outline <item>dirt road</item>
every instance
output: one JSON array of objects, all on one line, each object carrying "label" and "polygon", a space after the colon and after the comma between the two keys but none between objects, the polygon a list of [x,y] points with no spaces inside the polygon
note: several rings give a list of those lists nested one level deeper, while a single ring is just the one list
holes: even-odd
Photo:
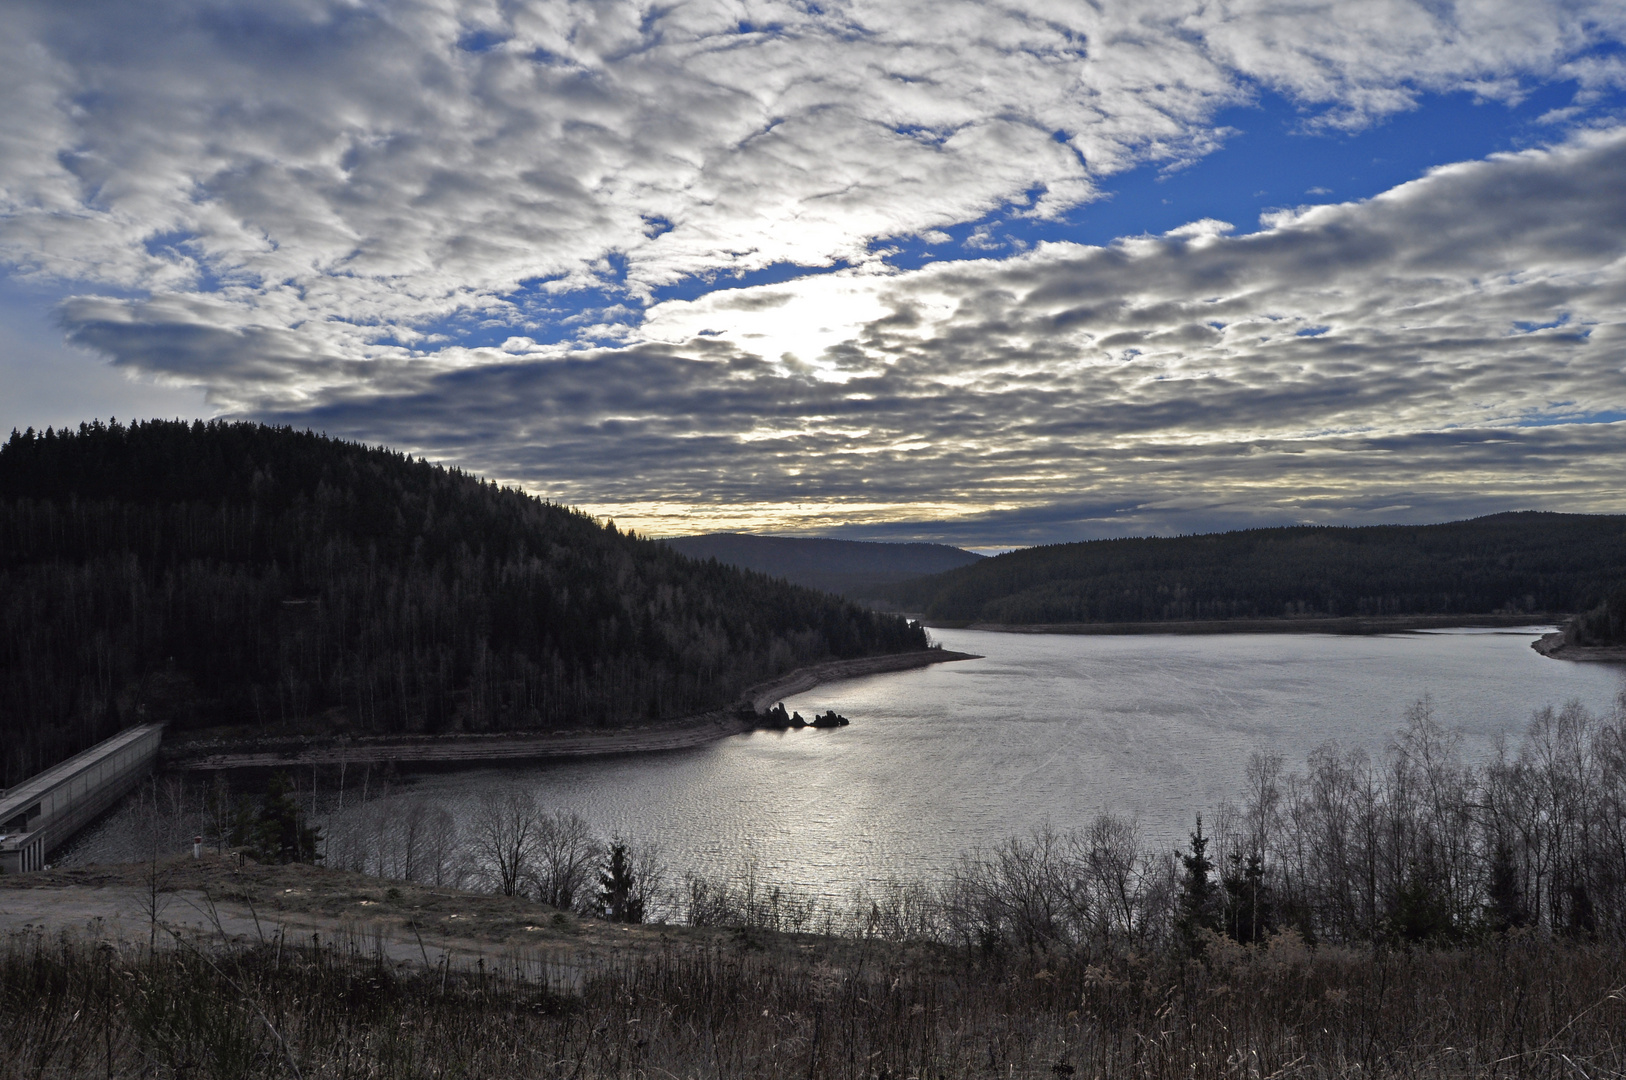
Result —
[{"label": "dirt road", "polygon": [[314,867],[241,865],[228,856],[208,855],[200,860],[176,859],[149,866],[88,867],[0,877],[0,934],[76,935],[108,942],[180,947],[214,944],[316,944],[380,955],[393,964],[457,970],[479,967],[513,972],[562,990],[578,986],[583,973],[638,951],[713,946],[723,933],[682,927],[616,925],[569,915],[529,900],[384,880]]}]

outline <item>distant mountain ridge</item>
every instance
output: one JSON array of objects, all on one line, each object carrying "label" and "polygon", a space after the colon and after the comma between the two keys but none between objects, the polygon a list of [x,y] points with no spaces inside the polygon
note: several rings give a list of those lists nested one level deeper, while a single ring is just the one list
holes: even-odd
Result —
[{"label": "distant mountain ridge", "polygon": [[945,573],[888,587],[883,595],[897,607],[938,620],[1008,624],[1118,623],[1310,617],[1567,613],[1591,610],[1626,578],[1626,516],[1562,514],[1525,511],[1425,526],[1288,527],[1180,537],[1100,540],[1022,549]]},{"label": "distant mountain ridge", "polygon": [[885,588],[921,576],[936,574],[982,561],[983,556],[947,545],[927,543],[881,543],[822,538],[801,538],[739,533],[714,533],[670,538],[661,542],[692,558],[707,559],[785,579],[795,584],[857,599],[877,599]]}]

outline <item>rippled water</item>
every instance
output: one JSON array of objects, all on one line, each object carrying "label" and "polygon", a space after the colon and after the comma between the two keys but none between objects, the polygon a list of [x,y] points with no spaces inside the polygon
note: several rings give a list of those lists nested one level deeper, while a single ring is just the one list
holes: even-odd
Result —
[{"label": "rippled water", "polygon": [[1384,635],[1048,636],[941,630],[933,633],[948,649],[984,654],[984,658],[832,684],[785,701],[805,715],[832,707],[853,720],[845,729],[749,733],[694,750],[664,755],[422,776],[411,785],[467,814],[482,790],[499,781],[529,784],[547,807],[577,811],[601,832],[657,841],[674,867],[728,875],[753,858],[763,878],[827,895],[845,894],[853,885],[934,875],[963,851],[1048,821],[1059,827],[1083,824],[1103,809],[1137,816],[1147,841],[1173,846],[1189,828],[1192,814],[1238,794],[1244,761],[1258,747],[1282,752],[1291,767],[1328,739],[1381,754],[1409,704],[1428,694],[1439,720],[1463,731],[1463,753],[1472,759],[1490,753],[1497,737],[1521,731],[1535,708],[1577,699],[1596,711],[1607,710],[1626,682],[1619,667],[1545,660],[1528,647],[1544,627],[1521,631],[1454,631]]}]

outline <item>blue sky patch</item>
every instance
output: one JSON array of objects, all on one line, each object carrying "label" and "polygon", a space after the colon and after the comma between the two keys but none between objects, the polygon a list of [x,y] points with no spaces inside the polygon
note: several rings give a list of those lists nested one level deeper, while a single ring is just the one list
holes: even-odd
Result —
[{"label": "blue sky patch", "polygon": [[[1578,87],[1569,82],[1533,87],[1516,106],[1479,99],[1468,93],[1421,95],[1416,108],[1352,133],[1315,123],[1322,113],[1301,108],[1280,95],[1261,91],[1256,104],[1229,108],[1215,115],[1213,127],[1233,129],[1220,149],[1189,164],[1152,163],[1103,180],[1104,198],[1075,208],[1058,220],[1038,220],[1021,215],[1045,193],[1039,188],[983,217],[941,228],[934,237],[907,236],[876,239],[870,248],[899,270],[917,269],[937,261],[1008,256],[1046,241],[1104,245],[1126,236],[1156,235],[1205,218],[1230,222],[1240,235],[1259,230],[1260,215],[1272,210],[1369,198],[1422,175],[1433,167],[1558,140],[1566,130],[1542,121],[1551,111],[1571,106]],[[634,303],[615,287],[623,272],[600,287],[534,299],[525,288],[510,299],[524,307],[528,324],[511,329],[541,341],[573,341],[574,326],[533,324],[529,319],[593,321],[593,312],[606,311],[609,321],[632,322],[614,309]],[[692,277],[654,290],[650,301],[693,300],[717,290],[772,285],[847,268],[839,259],[826,267],[783,263],[752,271]],[[464,345],[499,344],[509,335],[494,327],[464,328],[460,319],[433,328]],[[1588,106],[1593,115],[1626,108],[1626,95],[1618,93]],[[941,139],[941,130],[899,126],[898,132],[919,139]],[[652,236],[674,227],[665,217],[648,216]],[[1299,336],[1318,336],[1328,328],[1301,330]],[[603,340],[581,340],[583,346],[605,344]]]},{"label": "blue sky patch", "polygon": [[1626,410],[1604,410],[1593,412],[1577,412],[1545,414],[1525,417],[1520,419],[1515,426],[1523,428],[1533,428],[1580,424],[1610,424],[1626,421]]},{"label": "blue sky patch", "polygon": [[[941,229],[951,239],[937,243],[918,237],[886,239],[874,247],[896,249],[886,261],[904,270],[944,259],[1013,252],[1048,241],[1104,245],[1124,236],[1157,235],[1204,218],[1226,221],[1242,234],[1258,231],[1260,215],[1266,211],[1371,198],[1439,166],[1557,141],[1567,130],[1541,121],[1551,111],[1571,105],[1578,87],[1567,82],[1533,88],[1516,106],[1478,99],[1467,93],[1423,95],[1415,109],[1353,133],[1313,126],[1317,113],[1301,109],[1279,95],[1261,92],[1257,104],[1221,110],[1211,126],[1234,129],[1222,148],[1187,165],[1149,164],[1102,180],[1105,197],[1070,210],[1060,221],[1037,220],[1020,216],[1042,192],[1036,191],[979,219]],[[1626,95],[1618,92],[1590,106],[1594,114],[1626,109]]]},{"label": "blue sky patch", "polygon": [[1568,313],[1563,313],[1555,320],[1543,323],[1515,320],[1513,326],[1519,331],[1526,334],[1544,330],[1557,328],[1567,324],[1570,317]]}]

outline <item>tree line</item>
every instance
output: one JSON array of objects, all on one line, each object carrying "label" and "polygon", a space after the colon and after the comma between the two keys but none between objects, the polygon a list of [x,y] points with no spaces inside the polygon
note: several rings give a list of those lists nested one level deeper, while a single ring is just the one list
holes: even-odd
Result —
[{"label": "tree line", "polygon": [[1579,614],[1567,622],[1564,628],[1566,643],[1584,646],[1605,646],[1626,644],[1626,584],[1615,589],[1598,607]]},{"label": "tree line", "polygon": [[355,733],[529,731],[659,720],[725,706],[745,687],[805,663],[925,648],[925,632],[904,620],[755,573],[694,559],[573,510],[399,453],[253,423],[156,421],[125,425],[115,422],[14,433],[0,449],[0,787],[14,783],[135,722],[165,721],[178,731]]},{"label": "tree line", "polygon": [[1584,612],[1599,604],[1626,579],[1626,517],[1522,512],[1428,526],[1312,527],[1261,529],[1197,536],[1103,540],[1043,546],[1011,552],[955,570],[889,587],[885,595],[894,605],[935,618],[1003,623],[1144,622],[1262,618]]},{"label": "tree line", "polygon": [[1178,852],[1145,849],[1133,822],[1105,814],[1087,828],[1062,832],[1044,829],[965,858],[935,893],[927,934],[973,947],[1092,956],[1130,951],[1199,954],[1215,942],[1254,945],[1288,932],[1306,943],[1453,946],[1516,932],[1576,940],[1626,940],[1626,697],[1624,693],[1609,715],[1598,716],[1577,703],[1536,712],[1521,738],[1478,765],[1462,761],[1458,735],[1438,724],[1426,699],[1414,705],[1380,760],[1328,743],[1292,772],[1278,754],[1255,752],[1245,767],[1245,798],[1195,822],[1188,847]]}]

